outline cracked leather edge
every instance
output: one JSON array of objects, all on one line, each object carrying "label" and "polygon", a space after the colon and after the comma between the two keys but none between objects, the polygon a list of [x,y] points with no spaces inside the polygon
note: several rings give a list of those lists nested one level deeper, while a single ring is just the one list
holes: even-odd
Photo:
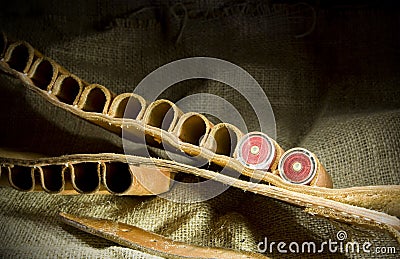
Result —
[{"label": "cracked leather edge", "polygon": [[190,155],[196,156],[200,156],[214,163],[237,171],[254,179],[269,183],[281,188],[291,191],[324,198],[356,206],[370,208],[386,212],[392,215],[400,216],[400,185],[371,186],[354,187],[339,189],[332,189],[314,186],[288,184],[275,174],[246,168],[240,164],[237,160],[226,156],[216,154],[208,149],[179,141],[176,136],[168,132],[158,128],[146,125],[142,121],[126,120],[119,118],[112,118],[104,114],[85,112],[71,105],[67,105],[61,102],[54,96],[44,91],[33,85],[27,75],[22,74],[8,68],[6,63],[0,61],[0,68],[4,71],[20,79],[22,84],[31,90],[43,97],[52,104],[117,134],[120,134],[122,127],[127,128],[131,128],[147,135],[158,136],[164,143],[169,144],[181,150]]},{"label": "cracked leather edge", "polygon": [[16,165],[28,167],[52,165],[61,165],[67,163],[98,162],[121,162],[128,163],[132,165],[156,166],[158,168],[187,173],[209,179],[241,189],[289,203],[297,206],[304,207],[306,212],[316,215],[343,222],[388,231],[400,244],[400,220],[396,217],[380,212],[335,201],[320,197],[292,191],[274,186],[244,181],[212,171],[198,168],[168,160],[160,159],[108,153],[100,154],[86,154],[70,155],[50,158],[28,159],[6,158],[1,158],[0,163],[4,166]]},{"label": "cracked leather edge", "polygon": [[249,252],[217,247],[210,247],[200,246],[176,241],[131,225],[126,224],[109,220],[87,217],[80,217],[65,213],[59,213],[63,222],[74,227],[91,234],[107,239],[124,246],[158,256],[175,259],[190,258],[204,259],[209,258],[231,259],[230,258],[256,259],[269,258],[259,253]]}]

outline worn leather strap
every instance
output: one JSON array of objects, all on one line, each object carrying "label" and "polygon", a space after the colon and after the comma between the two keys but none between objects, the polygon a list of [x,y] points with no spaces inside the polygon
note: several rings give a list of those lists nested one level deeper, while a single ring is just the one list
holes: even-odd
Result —
[{"label": "worn leather strap", "polygon": [[100,194],[133,195],[143,196],[150,195],[156,195],[169,191],[172,185],[174,176],[174,171],[166,168],[156,168],[152,165],[134,164],[130,164],[120,159],[118,161],[110,160],[87,160],[68,156],[57,158],[46,158],[43,155],[0,149],[0,174],[1,184],[10,186],[20,191],[30,192],[33,191],[44,191],[48,193],[68,195],[75,194],[85,194],[93,193]]},{"label": "worn leather strap", "polygon": [[[113,132],[120,134],[122,126],[126,131],[131,131],[133,135],[141,136],[143,134],[147,135],[164,143],[177,148],[192,156],[200,156],[205,159],[224,167],[235,170],[254,179],[269,183],[281,188],[310,195],[318,196],[358,206],[366,207],[385,211],[393,215],[398,215],[399,210],[396,204],[397,199],[393,199],[398,193],[391,187],[367,187],[363,189],[361,198],[358,191],[356,196],[352,190],[342,189],[334,189],[320,188],[316,186],[298,185],[291,184],[284,181],[279,177],[277,172],[270,173],[258,170],[252,170],[245,167],[236,160],[228,156],[221,154],[217,154],[206,148],[212,144],[203,143],[205,147],[201,147],[181,141],[176,135],[171,133],[172,125],[168,132],[153,126],[147,125],[141,120],[124,120],[121,118],[113,118],[101,113],[85,112],[74,106],[63,103],[55,96],[34,86],[27,76],[10,69],[4,62],[0,62],[0,67],[4,70],[20,78],[22,83],[30,89],[41,95],[53,104],[79,116],[87,120],[95,123]],[[146,119],[150,116],[153,110],[145,110]],[[233,124],[228,127],[234,128]],[[219,124],[214,127],[221,127]],[[165,103],[164,101],[157,103]],[[373,197],[379,197],[378,199]]]},{"label": "worn leather strap", "polygon": [[[223,183],[238,188],[283,201],[298,206],[304,207],[309,214],[322,216],[334,220],[356,225],[365,226],[388,231],[400,242],[400,220],[396,217],[367,208],[368,206],[376,206],[385,211],[395,212],[399,210],[400,186],[383,186],[357,187],[342,189],[331,189],[314,187],[315,193],[309,194],[269,185],[244,181],[213,171],[202,169],[168,160],[107,153],[101,154],[85,154],[71,155],[59,157],[30,159],[22,158],[0,158],[2,174],[4,168],[15,167],[24,168],[29,171],[33,168],[44,167],[51,165],[61,166],[67,163],[72,164],[99,164],[97,163],[113,164],[128,163],[129,165],[151,167],[158,169],[191,174]],[[361,199],[364,203],[363,204],[366,208],[351,205],[352,202],[359,204]]]},{"label": "worn leather strap", "polygon": [[60,216],[65,223],[89,233],[99,236],[125,246],[151,254],[168,258],[194,258],[199,259],[214,258],[229,259],[233,258],[254,259],[269,258],[261,254],[215,247],[205,247],[174,241],[165,237],[142,229],[137,227],[122,223],[108,220],[86,217],[80,217],[65,213],[61,213]]},{"label": "worn leather strap", "polygon": [[[221,166],[227,166],[248,176],[252,177],[241,163],[228,164],[229,157],[235,157],[235,147],[226,144],[227,140],[236,143],[243,134],[236,126],[226,123],[221,123],[214,126],[206,117],[198,113],[191,112],[183,114],[178,107],[168,100],[157,100],[147,106],[142,97],[126,93],[119,95],[113,93],[105,87],[97,84],[90,84],[83,82],[50,59],[42,57],[29,44],[22,42],[15,42],[8,47],[4,58],[4,62],[0,62],[0,67],[4,71],[10,73],[19,78],[28,87],[41,95],[55,105],[120,135],[122,130],[140,138],[146,135],[146,141],[150,138],[157,143],[162,142],[185,152],[190,155],[200,156]],[[332,187],[332,182],[329,176],[318,178],[323,180],[311,180],[311,185],[323,187]],[[277,155],[270,169],[275,170],[283,151],[275,141]],[[135,104],[127,108],[129,97],[133,98]],[[33,61],[35,61],[26,75],[26,71]],[[125,109],[128,117],[123,118]],[[321,174],[327,175],[326,171],[321,170]],[[66,83],[67,79],[76,83]],[[16,51],[17,47],[26,49]]]},{"label": "worn leather strap", "polygon": [[[135,166],[153,164],[170,172],[176,171],[190,173],[225,183],[242,189],[251,191],[297,205],[306,207],[308,212],[341,221],[388,230],[400,241],[398,230],[400,225],[398,219],[384,213],[399,216],[400,186],[373,186],[338,189],[323,188],[331,186],[329,180],[313,179],[314,186],[289,184],[281,179],[278,172],[268,172],[249,169],[233,158],[234,151],[230,148],[222,148],[226,137],[217,129],[222,129],[226,132],[233,131],[236,142],[242,133],[233,125],[225,124],[212,125],[203,115],[192,113],[184,114],[172,103],[166,100],[159,100],[147,106],[142,97],[128,94],[116,95],[103,86],[84,82],[35,50],[28,43],[22,42],[9,43],[3,34],[2,41],[5,46],[0,63],[1,70],[20,79],[20,83],[43,97],[52,104],[115,133],[121,135],[122,129],[138,137],[150,137],[157,143],[167,144],[192,156],[198,156],[213,163],[239,172],[264,183],[256,184],[235,179],[215,172],[204,170],[167,160],[156,160],[149,158],[141,158],[116,154],[96,154],[65,156],[56,158],[20,159],[2,155],[2,176],[7,169],[9,181],[15,188],[14,177],[17,181],[28,174],[34,180],[36,168],[41,168],[39,172],[45,183],[43,166],[60,166],[68,163],[73,164],[92,163],[96,164],[96,177],[103,177],[107,171],[97,170],[104,163],[127,163]],[[129,97],[136,99],[131,115],[127,120],[122,118]],[[101,184],[94,184],[94,191],[103,191]],[[72,189],[81,192],[87,192],[77,186],[75,180],[75,187],[72,183]],[[29,187],[28,183],[21,181],[24,187]],[[83,169],[84,173],[92,170]],[[166,124],[162,123],[167,116]],[[167,114],[171,108],[172,114]],[[61,175],[66,172],[61,169]],[[42,184],[43,189],[49,189]]]}]

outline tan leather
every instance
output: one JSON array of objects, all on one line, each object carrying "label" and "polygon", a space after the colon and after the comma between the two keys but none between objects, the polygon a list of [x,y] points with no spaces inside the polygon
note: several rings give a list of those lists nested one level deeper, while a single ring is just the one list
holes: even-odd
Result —
[{"label": "tan leather", "polygon": [[60,216],[65,223],[89,233],[102,237],[122,245],[151,254],[164,257],[165,258],[194,258],[198,259],[207,258],[222,258],[220,259],[243,258],[253,259],[260,258],[269,258],[261,254],[242,251],[237,251],[229,249],[209,247],[203,247],[175,241],[137,227],[126,224],[103,219],[84,217],[80,217],[65,213],[61,213]]},{"label": "tan leather", "polygon": [[111,103],[111,101],[114,96],[107,88],[101,85],[97,84],[92,84],[85,87],[80,97],[78,104],[78,108],[86,112],[93,112],[98,113],[107,114]]},{"label": "tan leather", "polygon": [[64,103],[70,104],[71,105],[77,105],[80,97],[82,93],[84,86],[83,82],[76,76],[72,74],[66,73],[67,74],[61,73],[57,78],[52,88],[50,89],[52,94],[53,95],[59,100]]},{"label": "tan leather", "polygon": [[[127,118],[139,120],[143,117],[146,110],[146,102],[143,97],[132,93],[124,93],[126,94],[121,94],[114,98],[109,108],[108,115],[114,118]],[[124,114],[128,104],[129,101],[129,114]]]},{"label": "tan leather", "polygon": [[179,120],[175,128],[174,133],[180,141],[198,146],[204,146],[205,143],[209,135],[211,129],[214,125],[203,115],[198,113],[190,112],[183,115]]},{"label": "tan leather", "polygon": [[[315,192],[307,193],[300,189],[284,188],[258,183],[249,182],[230,177],[213,171],[202,169],[168,160],[107,153],[97,154],[82,154],[48,158],[39,158],[33,159],[21,158],[20,154],[18,158],[6,157],[3,152],[0,156],[1,170],[17,166],[19,171],[24,170],[28,176],[25,179],[34,179],[31,173],[32,168],[45,167],[51,165],[63,165],[67,163],[81,165],[86,163],[96,164],[100,161],[102,163],[125,163],[136,166],[155,166],[163,171],[180,172],[191,174],[205,178],[214,180],[237,188],[283,201],[298,206],[304,207],[309,213],[352,224],[376,228],[388,231],[400,242],[400,220],[383,212],[372,210],[375,209],[389,213],[398,216],[399,208],[400,186],[377,186],[357,187],[342,189],[332,189],[316,187],[308,187]],[[298,185],[288,184],[289,186],[300,187],[305,187]],[[277,175],[273,177],[280,179]],[[75,189],[79,186],[73,185]],[[20,179],[20,175],[15,176]],[[102,189],[101,185],[98,190]]]},{"label": "tan leather", "polygon": [[[53,104],[112,131],[120,134],[122,126],[128,131],[132,131],[132,134],[144,134],[149,135],[161,141],[161,134],[163,143],[169,144],[191,155],[195,156],[200,155],[204,158],[221,166],[226,166],[241,173],[250,177],[270,183],[279,187],[313,195],[321,195],[327,191],[315,191],[319,189],[303,186],[298,186],[284,182],[273,173],[268,173],[246,168],[236,161],[225,155],[216,154],[208,149],[210,147],[206,145],[207,136],[203,138],[202,147],[180,141],[177,141],[178,135],[182,130],[178,126],[174,128],[183,113],[172,103],[166,100],[158,100],[149,105],[144,114],[143,119],[135,120],[117,118],[113,118],[107,115],[110,111],[106,112],[108,105],[108,98],[111,98],[112,93],[108,94],[108,90],[101,86],[96,85],[106,96],[103,109],[99,113],[91,112],[86,112],[79,108],[79,107],[92,106],[84,103],[88,100],[88,94],[94,85],[85,87],[87,93],[79,96],[78,107],[63,102],[50,92],[46,92],[34,85],[30,78],[10,68],[7,62],[0,62],[0,66],[2,70],[20,78],[22,83],[45,98]],[[174,112],[172,120],[167,132],[155,126],[161,125],[151,123],[155,121],[161,122],[166,113],[171,106]],[[330,178],[326,174],[322,173],[317,181],[313,181],[317,184],[326,183],[326,178]],[[8,56],[12,55],[16,45],[12,45],[7,50]],[[213,127],[205,120],[208,128]],[[341,197],[341,195],[334,195],[330,197]],[[167,104],[166,107],[162,107],[160,112],[160,106]],[[352,200],[353,204],[357,204],[357,201]],[[35,51],[29,50],[32,55]],[[26,47],[31,45],[22,44]],[[230,127],[235,128],[232,124]],[[238,130],[235,130],[238,135]],[[126,94],[121,95],[126,96]]]},{"label": "tan leather", "polygon": [[[163,193],[169,191],[172,185],[174,175],[173,171],[167,168],[157,168],[150,165],[130,164],[123,160],[121,156],[116,160],[90,160],[67,156],[56,158],[46,158],[38,154],[15,152],[8,150],[0,149],[1,165],[1,169],[0,173],[2,185],[9,185],[14,188],[21,191],[44,191],[50,193],[65,194],[63,195],[90,193],[103,194],[128,195],[154,195]],[[31,163],[19,163],[23,161]]]},{"label": "tan leather", "polygon": [[172,132],[178,122],[179,118],[182,116],[182,112],[175,104],[168,100],[161,99],[153,102],[148,106],[144,115],[143,122],[147,125],[158,128],[163,129],[169,132]]},{"label": "tan leather", "polygon": [[[274,160],[271,164],[270,168],[272,171],[276,169],[279,163],[279,161],[282,156],[284,152],[284,151],[275,140],[272,140],[274,144],[275,148],[276,151]],[[327,187],[324,185],[317,185],[319,186],[323,186]]]},{"label": "tan leather", "polygon": [[42,54],[32,47],[29,43],[23,41],[19,41],[13,43],[7,47],[6,46],[6,51],[4,57],[4,61],[13,69],[17,71],[22,73],[27,74],[33,62],[37,59],[43,56]]},{"label": "tan leather", "polygon": [[[230,157],[217,154],[207,149],[212,148],[212,144],[207,143],[208,136],[212,129],[213,125],[202,115],[196,114],[196,117],[203,121],[205,125],[205,135],[202,139],[200,145],[202,147],[183,141],[178,141],[183,135],[188,127],[193,127],[188,120],[189,117],[194,117],[192,112],[182,116],[182,113],[174,104],[166,100],[158,100],[149,105],[144,113],[144,118],[135,120],[131,119],[113,118],[107,115],[114,112],[108,110],[113,94],[107,90],[104,86],[96,85],[88,85],[79,98],[78,106],[65,103],[51,93],[52,91],[46,92],[35,86],[33,82],[24,75],[10,69],[6,63],[0,62],[0,68],[20,78],[24,84],[34,91],[41,95],[55,105],[75,114],[85,119],[116,133],[121,134],[121,127],[135,135],[139,135],[144,134],[151,137],[159,143],[163,142],[183,151],[190,155],[195,156],[201,155],[204,158],[222,166],[227,166],[249,177],[253,177],[253,172],[243,166],[239,163],[229,163]],[[166,131],[159,128],[166,114],[172,106],[173,114],[170,123],[168,123]],[[314,181],[314,183],[324,187],[328,187],[332,185],[329,181]],[[280,157],[283,150],[276,143],[277,151],[277,157]],[[272,174],[268,172],[261,180],[268,181]],[[103,99],[99,101],[92,101],[92,97],[98,96]],[[272,166],[276,168],[278,162],[277,158]],[[235,129],[236,135],[243,135]],[[195,131],[191,132],[189,130],[189,134],[198,134]],[[189,139],[194,138],[196,136],[189,136]],[[188,140],[186,135],[183,140]],[[118,95],[115,99],[121,99]],[[230,128],[236,128],[231,124]],[[324,178],[329,180],[329,177]],[[230,125],[226,123],[223,125]],[[121,95],[126,96],[126,94]]]},{"label": "tan leather", "polygon": [[202,144],[201,146],[209,150],[213,150],[217,154],[227,156],[232,156],[235,152],[236,147],[239,140],[244,134],[235,126],[228,123],[220,123],[211,128],[211,129],[206,140]]},{"label": "tan leather", "polygon": [[316,159],[317,169],[315,177],[312,180],[310,184],[312,186],[324,186],[328,188],[333,188],[333,184],[331,176],[329,175],[324,167],[317,158],[315,155]]},{"label": "tan leather", "polygon": [[52,60],[46,57],[41,57],[37,59],[36,59],[34,63],[32,65],[28,73],[28,76],[35,85],[40,88],[47,91],[50,91],[56,80],[59,73],[59,66]]},{"label": "tan leather", "polygon": [[[120,135],[122,128],[133,135],[146,135],[159,142],[170,145],[192,156],[199,156],[206,160],[239,172],[261,182],[257,184],[242,181],[210,171],[204,170],[167,160],[158,160],[114,154],[93,154],[34,159],[15,159],[8,156],[2,156],[2,171],[8,171],[11,184],[17,188],[16,181],[22,174],[25,179],[34,179],[36,170],[34,166],[42,168],[51,165],[62,165],[69,162],[72,164],[116,162],[134,164],[150,164],[154,163],[159,167],[169,170],[190,173],[284,201],[299,206],[306,207],[308,212],[353,224],[365,225],[382,229],[388,230],[400,241],[398,232],[400,224],[398,219],[387,214],[400,216],[400,186],[371,186],[340,189],[330,189],[330,180],[329,176],[321,165],[312,186],[291,184],[282,180],[277,172],[268,172],[246,168],[226,152],[215,153],[210,135],[215,139],[219,139],[216,134],[212,124],[201,115],[191,113],[183,114],[176,105],[166,100],[159,100],[154,102],[147,107],[142,118],[130,119],[123,119],[109,114],[116,114],[115,109],[120,104],[112,105],[113,101],[125,98],[126,94],[121,97],[116,96],[103,86],[77,82],[79,86],[75,91],[76,95],[69,95],[68,102],[53,93],[61,93],[56,89],[58,81],[62,82],[64,72],[60,73],[54,84],[46,87],[38,87],[32,79],[41,77],[39,71],[32,70],[28,76],[26,73],[35,61],[42,57],[40,53],[34,50],[28,43],[18,42],[8,46],[5,56],[4,61],[0,61],[0,69],[20,79],[21,83],[54,105]],[[167,125],[163,130],[161,123],[171,107],[174,111],[168,121]],[[85,192],[87,186],[80,186],[74,178],[75,184],[72,188],[79,192]],[[103,186],[95,181],[89,191],[102,191]],[[200,132],[188,130],[203,123],[205,127]],[[31,185],[22,186],[27,190],[37,190]],[[100,177],[102,173],[93,174],[93,179]],[[67,84],[61,92],[69,92]],[[224,124],[228,128],[235,129],[234,125]],[[236,137],[242,134],[234,130]],[[200,133],[205,133],[204,137],[200,139]],[[12,170],[13,166],[18,166],[17,170]],[[48,189],[48,185],[43,184],[44,188]],[[101,172],[101,168],[93,171]],[[199,142],[200,146],[192,144]],[[195,118],[191,123],[190,118]]]}]

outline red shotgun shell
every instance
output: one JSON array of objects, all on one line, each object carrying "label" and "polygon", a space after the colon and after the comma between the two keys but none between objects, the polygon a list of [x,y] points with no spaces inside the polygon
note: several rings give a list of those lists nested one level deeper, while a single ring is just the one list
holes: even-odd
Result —
[{"label": "red shotgun shell", "polygon": [[273,140],[268,137],[265,133],[259,132],[250,132],[243,136],[239,141],[237,148],[237,158],[241,164],[252,169],[266,170],[270,169],[271,164],[274,160],[276,156],[276,148]]},{"label": "red shotgun shell", "polygon": [[280,175],[285,181],[296,184],[301,184],[305,185],[310,183],[316,174],[318,165],[318,161],[314,154],[307,150],[303,148],[294,148],[285,152],[279,161],[278,168]]}]

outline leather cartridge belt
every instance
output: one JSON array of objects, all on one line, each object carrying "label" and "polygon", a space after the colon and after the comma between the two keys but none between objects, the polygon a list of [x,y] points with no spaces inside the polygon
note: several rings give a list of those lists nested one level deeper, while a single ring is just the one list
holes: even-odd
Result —
[{"label": "leather cartridge belt", "polygon": [[[400,243],[400,205],[400,186],[370,186],[334,189],[329,175],[313,153],[303,148],[294,148],[285,152],[275,141],[263,133],[253,132],[244,135],[236,126],[226,123],[213,124],[202,114],[190,112],[185,114],[175,104],[168,100],[157,100],[148,104],[141,96],[131,93],[115,94],[104,86],[85,82],[49,58],[44,56],[27,42],[9,40],[3,32],[1,37],[0,48],[1,57],[0,68],[3,73],[16,77],[20,86],[28,88],[55,106],[106,129],[121,136],[122,131],[129,133],[133,138],[144,136],[147,144],[161,144],[170,146],[191,156],[195,156],[223,167],[233,170],[258,182],[237,179],[211,170],[202,169],[177,161],[111,153],[66,155],[58,157],[50,157],[34,153],[23,153],[16,150],[0,150],[0,174],[2,182],[22,191],[41,191],[63,194],[92,193],[127,195],[151,195],[166,192],[170,189],[175,172],[181,172],[195,175],[303,207],[309,213],[348,223],[381,229],[390,232]],[[126,112],[128,102],[133,103]],[[225,143],[238,143],[233,147]]]}]

